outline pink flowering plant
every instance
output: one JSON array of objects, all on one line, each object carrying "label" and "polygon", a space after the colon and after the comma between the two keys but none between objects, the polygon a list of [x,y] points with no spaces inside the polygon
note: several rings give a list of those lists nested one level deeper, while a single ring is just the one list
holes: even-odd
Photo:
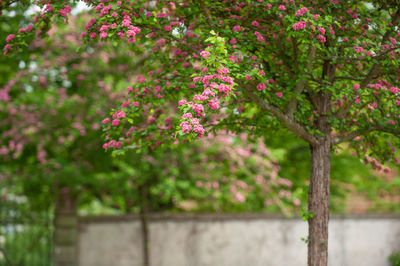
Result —
[{"label": "pink flowering plant", "polygon": [[[397,1],[292,1],[270,0],[234,1],[134,1],[88,1],[93,10],[92,17],[82,34],[85,44],[100,40],[112,42],[116,46],[128,44],[135,60],[144,55],[141,72],[132,76],[127,103],[113,111],[105,122],[105,148],[120,152],[127,148],[150,146],[154,148],[173,142],[177,127],[179,135],[197,138],[222,129],[228,129],[237,133],[245,131],[256,137],[273,128],[285,128],[311,145],[311,168],[308,211],[314,215],[309,220],[309,265],[327,265],[329,205],[330,152],[346,141],[365,162],[377,168],[386,168],[381,164],[387,161],[398,162],[398,154],[400,125],[399,72],[400,11]],[[54,21],[67,22],[68,6],[77,1],[40,1],[41,13],[36,15],[31,31],[18,33],[8,37],[4,50],[5,55],[23,47],[23,41],[34,32],[40,37],[46,30],[46,24]]]},{"label": "pink flowering plant", "polygon": [[189,134],[193,136],[202,137],[205,133],[204,122],[209,120],[205,113],[222,113],[225,111],[220,111],[221,105],[225,102],[229,101],[229,97],[233,94],[233,89],[234,83],[233,78],[229,75],[230,71],[226,66],[233,65],[226,58],[227,54],[227,50],[224,44],[225,40],[221,37],[215,36],[215,32],[211,31],[213,37],[207,38],[206,43],[212,44],[199,54],[203,59],[202,69],[200,73],[193,74],[193,83],[192,87],[193,91],[199,93],[194,95],[191,101],[181,100],[179,102],[180,109],[183,114],[181,117],[180,124],[178,128],[180,135]]}]

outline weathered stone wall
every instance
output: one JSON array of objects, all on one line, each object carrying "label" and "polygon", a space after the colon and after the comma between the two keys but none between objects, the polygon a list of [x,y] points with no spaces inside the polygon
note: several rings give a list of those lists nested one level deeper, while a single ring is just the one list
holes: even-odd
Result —
[{"label": "weathered stone wall", "polygon": [[[152,215],[150,226],[150,253],[152,266],[299,266],[306,265],[307,252],[305,243],[299,240],[307,235],[307,223],[299,219],[288,219],[266,215]],[[329,235],[329,266],[389,266],[387,259],[388,255],[395,250],[400,251],[400,216],[373,217],[369,216],[349,216],[345,217],[333,217],[330,222]],[[81,218],[80,225],[79,254],[79,266],[141,266],[142,260],[141,232],[138,217],[134,216],[124,216],[120,217],[93,217]]]}]

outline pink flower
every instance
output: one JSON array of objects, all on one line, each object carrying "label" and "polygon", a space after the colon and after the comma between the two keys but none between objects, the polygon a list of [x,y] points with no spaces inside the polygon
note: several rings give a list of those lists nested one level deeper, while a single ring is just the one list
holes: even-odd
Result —
[{"label": "pink flower", "polygon": [[92,39],[96,38],[97,34],[96,32],[91,32],[89,35],[91,39]]},{"label": "pink flower", "polygon": [[207,88],[207,89],[204,90],[202,94],[204,96],[210,96],[215,97],[216,94],[211,90]]},{"label": "pink flower", "polygon": [[120,110],[117,111],[117,112],[113,114],[113,118],[115,119],[116,118],[126,118],[126,113],[124,111]]},{"label": "pink flower", "polygon": [[99,36],[101,38],[99,39],[104,39],[108,36],[107,32],[103,31],[102,31]]},{"label": "pink flower", "polygon": [[257,36],[257,41],[264,42],[265,41],[264,37],[258,32],[256,30],[254,34]]},{"label": "pink flower", "polygon": [[155,16],[158,18],[166,18],[167,16],[167,14],[165,13],[159,13]]},{"label": "pink flower", "polygon": [[200,56],[203,58],[208,58],[210,56],[210,52],[206,51],[202,51],[201,53],[200,51]]},{"label": "pink flower", "polygon": [[257,21],[253,21],[251,24],[256,27],[259,27],[260,25]]},{"label": "pink flower", "polygon": [[71,7],[68,5],[67,4],[64,8],[69,14],[71,11]]},{"label": "pink flower", "polygon": [[296,198],[293,200],[293,203],[295,206],[299,206],[301,203],[300,199]]},{"label": "pink flower", "polygon": [[106,124],[110,122],[111,121],[110,118],[105,118],[104,120],[103,118],[102,124]]},{"label": "pink flower", "polygon": [[365,51],[363,47],[359,46],[354,46],[353,48],[357,54],[359,53],[363,53]]},{"label": "pink flower", "polygon": [[182,127],[182,132],[185,133],[190,133],[192,129],[192,125],[190,125],[188,121],[183,121],[180,125],[181,129]]},{"label": "pink flower", "polygon": [[187,103],[187,101],[185,100],[180,100],[178,103],[179,106],[186,105]]},{"label": "pink flower", "polygon": [[195,125],[199,125],[200,121],[198,120],[200,119],[195,118],[191,119],[191,122],[190,120],[191,124]]},{"label": "pink flower", "polygon": [[262,91],[266,89],[266,85],[263,83],[259,83],[257,86],[257,90]]},{"label": "pink flower", "polygon": [[218,88],[218,91],[222,93],[226,93],[225,94],[231,91],[231,89],[228,85],[222,84],[220,84]]},{"label": "pink flower", "polygon": [[235,25],[232,30],[234,32],[240,32],[241,30],[241,29],[240,25]]},{"label": "pink flower", "polygon": [[245,197],[239,192],[236,192],[235,195],[236,200],[242,203],[246,201]]},{"label": "pink flower", "polygon": [[165,25],[167,26],[164,26],[164,30],[167,31],[171,31],[172,29],[173,28],[169,25]]},{"label": "pink flower", "polygon": [[124,101],[121,106],[121,108],[127,108],[125,107],[129,106],[130,102],[128,101]]},{"label": "pink flower", "polygon": [[217,73],[225,75],[229,73],[229,70],[228,69],[224,67],[221,67],[217,69]]},{"label": "pink flower", "polygon": [[116,119],[115,118],[112,122],[112,126],[118,126],[120,124],[120,120]]},{"label": "pink flower", "polygon": [[317,30],[323,35],[325,35],[326,32],[324,28],[321,27]]},{"label": "pink flower", "polygon": [[306,28],[306,22],[304,21],[300,21],[300,22],[293,24],[292,28],[294,28],[292,29],[296,31],[298,30],[302,30]]},{"label": "pink flower", "polygon": [[208,99],[208,97],[203,95],[197,95],[199,94],[195,95],[193,98],[193,101],[203,101]]},{"label": "pink flower", "polygon": [[182,119],[191,119],[192,118],[192,114],[190,113],[186,113],[182,115]]},{"label": "pink flower", "polygon": [[127,37],[134,37],[136,34],[137,33],[133,30],[128,30],[126,33]]},{"label": "pink flower", "polygon": [[208,105],[210,108],[210,109],[214,110],[218,110],[220,107],[218,99],[212,99],[208,104]]},{"label": "pink flower", "polygon": [[326,41],[326,37],[320,34],[318,36],[317,34],[317,39],[320,40],[321,43],[325,43]]},{"label": "pink flower", "polygon": [[282,98],[283,95],[282,92],[277,92],[276,95],[278,98]]},{"label": "pink flower", "polygon": [[400,88],[394,87],[390,87],[390,92],[396,95],[399,91],[400,93]]},{"label": "pink flower", "polygon": [[238,41],[234,38],[233,37],[230,41],[230,44],[235,45],[237,42]]},{"label": "pink flower", "polygon": [[300,9],[296,11],[295,15],[298,17],[302,16],[309,11],[308,10],[306,7],[303,7],[301,8]]},{"label": "pink flower", "polygon": [[284,5],[280,5],[278,8],[279,11],[283,11],[287,9],[286,8]]},{"label": "pink flower", "polygon": [[6,42],[11,42],[12,39],[16,37],[15,36],[14,34],[9,34],[6,39]]},{"label": "pink flower", "polygon": [[65,9],[60,9],[59,12],[61,16],[66,17],[68,14],[69,13],[71,12],[71,7],[67,5],[63,8]]},{"label": "pink flower", "polygon": [[360,85],[359,84],[355,84],[354,83],[353,88],[355,91],[360,89]]},{"label": "pink flower", "polygon": [[127,27],[129,27],[131,23],[131,21],[130,17],[126,17],[128,18],[124,18],[122,22],[122,26]]},{"label": "pink flower", "polygon": [[203,135],[205,132],[205,131],[202,125],[194,125],[193,130],[195,132],[201,134],[199,135]]},{"label": "pink flower", "polygon": [[192,107],[197,114],[198,116],[202,116],[202,111],[203,113],[204,109],[203,105],[199,104],[193,104],[193,106]]},{"label": "pink flower", "polygon": [[250,75],[246,74],[245,79],[247,80],[251,80],[252,78]]}]

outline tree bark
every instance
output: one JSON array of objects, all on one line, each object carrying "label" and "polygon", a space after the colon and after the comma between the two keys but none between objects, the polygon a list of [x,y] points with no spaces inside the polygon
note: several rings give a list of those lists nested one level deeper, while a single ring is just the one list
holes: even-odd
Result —
[{"label": "tree bark", "polygon": [[76,201],[67,188],[61,189],[60,194],[55,205],[54,230],[54,239],[53,262],[54,266],[78,266],[78,252],[77,248],[78,232],[78,221]]},{"label": "tree bark", "polygon": [[316,146],[311,146],[311,169],[308,206],[308,211],[313,214],[313,217],[308,219],[309,228],[308,241],[308,266],[327,266],[328,260],[328,233],[329,211],[329,193],[330,171],[330,155],[331,147],[329,135],[327,135],[322,140],[320,144]]},{"label": "tree bark", "polygon": [[143,249],[142,247],[143,262],[143,266],[150,266],[150,255],[149,248],[150,242],[149,237],[149,233],[148,212],[148,196],[147,189],[144,187],[141,188],[142,205],[140,209],[140,216],[142,235],[142,241]]},{"label": "tree bark", "polygon": [[140,217],[141,223],[142,236],[143,252],[143,266],[150,266],[149,244],[149,238],[148,219],[147,214],[143,207],[142,209],[141,207]]}]

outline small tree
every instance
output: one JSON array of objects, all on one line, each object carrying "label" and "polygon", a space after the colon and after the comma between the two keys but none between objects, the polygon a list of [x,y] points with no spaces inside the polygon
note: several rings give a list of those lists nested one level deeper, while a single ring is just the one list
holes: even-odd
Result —
[{"label": "small tree", "polygon": [[[85,1],[95,7],[96,15],[86,26],[84,41],[109,40],[117,46],[121,40],[130,43],[135,53],[151,53],[149,60],[143,63],[156,69],[136,79],[134,86],[127,88],[131,99],[113,112],[112,119],[104,120],[107,142],[103,147],[121,150],[128,147],[157,146],[167,143],[171,139],[172,125],[180,124],[178,131],[189,138],[201,137],[211,131],[226,128],[237,132],[246,131],[255,135],[275,127],[284,127],[310,144],[311,156],[311,170],[309,194],[309,221],[308,265],[327,265],[329,205],[330,151],[340,143],[349,142],[361,157],[378,167],[382,167],[375,158],[397,161],[394,154],[400,140],[393,137],[388,144],[389,135],[399,137],[399,78],[398,65],[400,12],[397,1],[315,1],[282,1],[278,0],[236,1],[139,1]],[[52,3],[41,1],[44,11],[36,20],[35,32],[40,36],[48,23],[57,20],[65,20],[71,8],[63,2]],[[23,39],[34,33],[25,31],[16,36],[9,36],[5,54],[21,46]],[[166,114],[164,107],[183,99],[179,104],[184,114],[181,118],[173,113]],[[173,118],[165,122],[167,115]]]}]

